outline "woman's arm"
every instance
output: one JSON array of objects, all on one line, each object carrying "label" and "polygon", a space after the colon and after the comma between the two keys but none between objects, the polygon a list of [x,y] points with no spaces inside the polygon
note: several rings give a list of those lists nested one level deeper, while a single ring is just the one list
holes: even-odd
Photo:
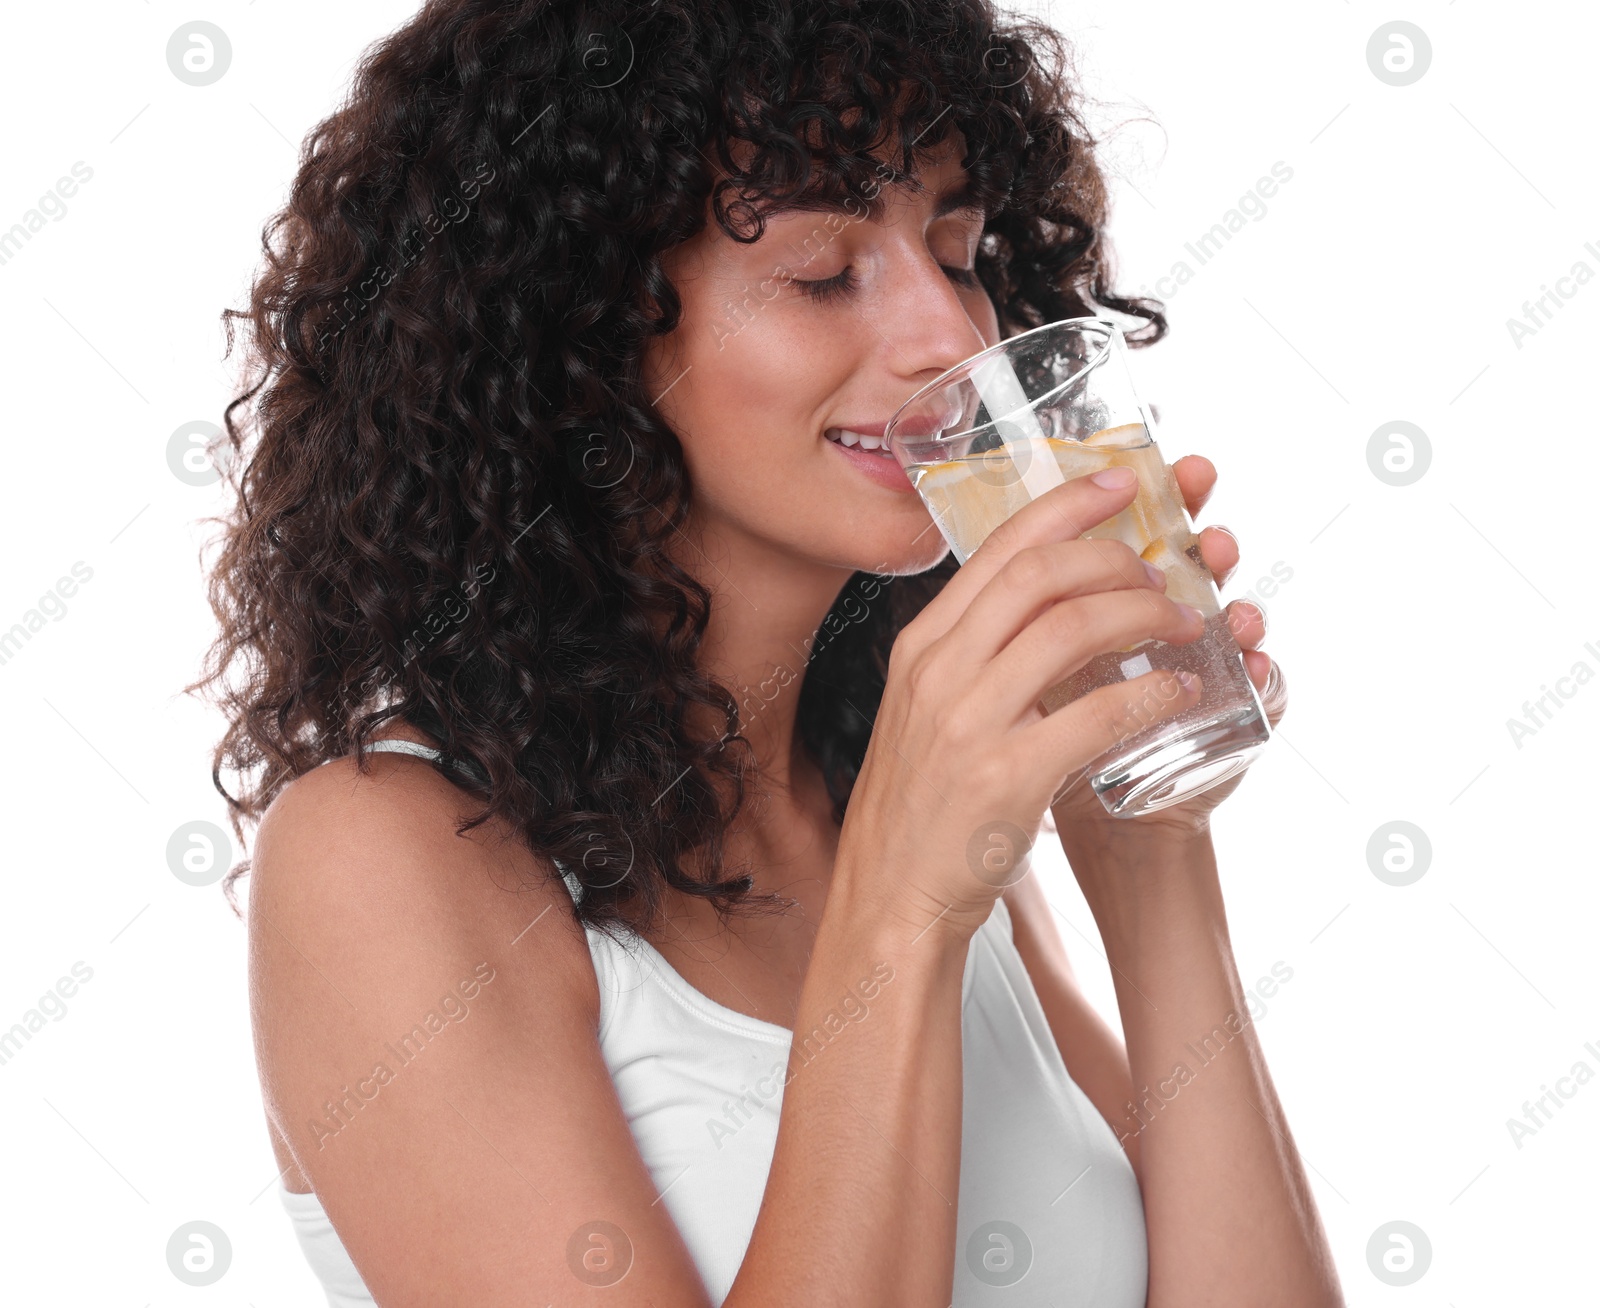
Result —
[{"label": "woman's arm", "polygon": [[1091,825],[1062,827],[1062,842],[1102,934],[1118,997],[1136,1108],[1137,1162],[1149,1240],[1149,1307],[1324,1308],[1344,1302],[1321,1221],[1254,1030],[1234,960],[1209,829],[1185,835],[1157,826],[1145,838],[1125,829],[1108,841]]},{"label": "woman's arm", "polygon": [[[710,1308],[712,1300],[638,1146],[597,1040],[601,998],[587,943],[564,889],[502,823],[457,834],[473,803],[428,765],[398,754],[378,754],[361,774],[349,758],[331,761],[287,786],[256,833],[249,916],[252,1020],[268,1114],[376,1301],[388,1308]],[[827,1304],[936,1308],[951,1302],[962,1114],[961,984],[970,935],[946,922],[912,921],[875,887],[902,870],[843,852],[836,867],[801,993],[773,1162],[742,1264],[723,1302],[729,1308],[815,1308]]]}]

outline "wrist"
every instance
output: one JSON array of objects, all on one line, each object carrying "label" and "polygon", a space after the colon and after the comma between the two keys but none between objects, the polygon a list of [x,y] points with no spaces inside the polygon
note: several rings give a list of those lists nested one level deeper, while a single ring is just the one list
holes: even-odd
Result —
[{"label": "wrist", "polygon": [[1152,824],[1140,830],[1142,819],[1131,819],[1108,832],[1103,824],[1083,824],[1058,831],[1062,847],[1109,949],[1171,938],[1175,932],[1192,932],[1197,925],[1212,924],[1225,935],[1225,918],[1213,842],[1208,828],[1184,830]]},{"label": "wrist", "polygon": [[857,874],[843,857],[836,863],[819,927],[847,938],[857,947],[874,949],[879,954],[914,959],[937,968],[954,956],[963,962],[972,937],[985,918],[969,906],[935,902],[911,888],[886,885],[883,875]]},{"label": "wrist", "polygon": [[1152,817],[1144,818],[1057,822],[1057,836],[1075,872],[1111,878],[1119,885],[1148,876],[1154,870],[1177,864],[1214,861],[1214,849],[1209,823],[1171,823]]}]

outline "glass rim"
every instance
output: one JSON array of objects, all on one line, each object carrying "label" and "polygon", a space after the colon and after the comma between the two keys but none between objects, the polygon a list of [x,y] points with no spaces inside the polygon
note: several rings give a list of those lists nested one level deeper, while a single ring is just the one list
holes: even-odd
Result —
[{"label": "glass rim", "polygon": [[[1028,400],[1012,413],[1041,404],[1103,361],[1121,327],[1114,320],[1098,315],[1086,315],[1050,322],[1006,338],[952,366],[920,388],[897,409],[885,426],[885,439],[891,447],[900,439],[897,427],[905,411],[928,395],[948,385],[960,374],[967,374],[979,364],[1038,334],[1069,327],[1093,326],[1103,329],[1104,340],[1092,358],[1044,394]],[[992,416],[987,423],[958,432],[942,432],[937,435],[907,438],[926,444],[957,440],[1004,420],[1008,415]]]}]

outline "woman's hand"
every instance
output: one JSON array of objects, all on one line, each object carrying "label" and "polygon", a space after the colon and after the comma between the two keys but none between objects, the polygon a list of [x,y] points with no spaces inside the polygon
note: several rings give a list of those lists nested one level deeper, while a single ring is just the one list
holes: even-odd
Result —
[{"label": "woman's hand", "polygon": [[[1209,823],[1210,812],[1238,785],[1240,773],[1184,803],[1133,819],[1111,817],[1083,779],[1052,807],[1063,848],[1095,919],[1116,989],[1125,1042],[1129,1114],[1117,1129],[1136,1170],[1148,1231],[1150,1305],[1191,1304],[1202,1284],[1207,1302],[1331,1308],[1344,1304],[1327,1239],[1253,1025],[1246,1017],[1235,1027],[1243,991],[1231,947]],[[1276,664],[1258,648],[1266,632],[1261,612],[1238,600],[1224,610],[1270,721],[1275,727],[1285,712],[1286,691]],[[1191,518],[1197,515],[1217,480],[1214,466],[1201,456],[1185,456],[1172,466]],[[1202,556],[1220,585],[1230,577],[1240,559],[1237,543],[1223,528],[1209,526],[1198,534]],[[1227,1049],[1213,1056],[1193,1044],[1195,1031],[1215,1034]],[[1164,1105],[1181,1094],[1181,1103],[1169,1111]]]},{"label": "woman's hand", "polygon": [[1121,541],[1081,538],[1081,533],[1124,509],[1135,498],[1134,478],[1117,485],[1122,470],[1107,469],[1055,486],[1000,524],[897,638],[890,652],[884,692],[841,833],[834,883],[866,895],[876,911],[897,916],[923,930],[936,923],[967,936],[985,921],[1003,889],[1027,873],[1022,858],[1053,799],[1092,761],[1116,742],[1132,714],[1152,704],[1157,718],[1175,715],[1199,700],[1199,685],[1171,691],[1172,674],[1161,669],[1095,689],[1045,716],[1039,697],[1102,651],[1152,638],[1181,644],[1201,637],[1202,615],[1164,595],[1164,578]]},{"label": "woman's hand", "polygon": [[[1211,812],[1235,789],[1246,773],[1241,772],[1189,800],[1145,816],[1131,819],[1112,817],[1089,786],[1086,775],[1080,775],[1067,794],[1050,806],[1056,829],[1068,848],[1087,842],[1099,848],[1109,842],[1143,840],[1153,836],[1189,836],[1207,829]],[[1286,683],[1277,662],[1258,648],[1266,635],[1265,614],[1249,601],[1235,600],[1225,606],[1229,626],[1242,650],[1247,673],[1260,694],[1270,725],[1276,727],[1287,707]],[[1171,465],[1191,518],[1196,518],[1213,491],[1217,477],[1215,465],[1201,455],[1186,455]],[[1211,525],[1197,533],[1202,554],[1220,589],[1231,577],[1241,557],[1236,539],[1226,528]]]}]

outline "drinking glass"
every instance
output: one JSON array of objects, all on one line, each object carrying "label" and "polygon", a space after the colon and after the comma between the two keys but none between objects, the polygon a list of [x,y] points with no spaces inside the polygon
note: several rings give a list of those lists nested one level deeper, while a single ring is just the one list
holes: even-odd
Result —
[{"label": "drinking glass", "polygon": [[1112,465],[1133,468],[1140,482],[1132,505],[1080,534],[1085,538],[1118,539],[1167,575],[1166,595],[1197,608],[1206,620],[1201,638],[1177,645],[1152,638],[1096,656],[1041,696],[1040,705],[1048,713],[1097,688],[1159,669],[1192,671],[1202,682],[1201,699],[1175,715],[1153,722],[1158,700],[1134,707],[1117,742],[1088,764],[1084,775],[1106,809],[1117,817],[1133,817],[1182,802],[1231,777],[1254,761],[1270,738],[1270,725],[1226,619],[1176,480],[1155,443],[1153,417],[1135,389],[1122,330],[1110,320],[1087,316],[1046,324],[985,349],[927,384],[902,406],[885,428],[889,446],[963,565],[999,523],[1054,486]]}]

